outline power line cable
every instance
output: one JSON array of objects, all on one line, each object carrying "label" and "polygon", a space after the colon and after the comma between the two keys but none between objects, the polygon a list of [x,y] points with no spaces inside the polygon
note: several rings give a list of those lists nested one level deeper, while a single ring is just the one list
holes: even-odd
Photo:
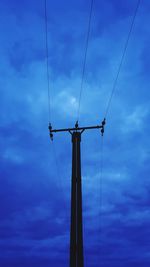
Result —
[{"label": "power line cable", "polygon": [[123,51],[120,62],[118,68],[117,72],[113,85],[109,100],[108,101],[107,108],[106,106],[105,119],[107,115],[110,108],[111,103],[117,84],[120,73],[123,63],[126,53],[129,42],[133,28],[135,21],[137,15],[141,0],[138,0],[136,6],[135,11],[132,18],[131,24],[127,37]]},{"label": "power line cable", "polygon": [[104,138],[102,135],[101,140],[101,151],[100,166],[100,179],[99,188],[100,192],[99,199],[99,221],[100,219],[99,223],[100,239],[99,237],[100,243],[100,259],[101,261],[102,252],[101,250],[102,246],[101,241],[102,243],[102,214],[103,198],[102,194],[103,192],[103,147],[104,143],[103,138]]},{"label": "power line cable", "polygon": [[56,149],[54,143],[52,143],[52,146],[54,158],[56,169],[56,174],[59,181],[59,184],[58,184],[61,191],[62,197],[63,197],[62,200],[64,208],[64,210],[62,211],[66,212],[66,211],[68,207],[67,208],[66,197],[66,193],[64,191],[64,181],[62,181],[62,174],[61,174],[58,162],[57,157]]},{"label": "power line cable", "polygon": [[[130,27],[125,44],[121,58],[118,68],[117,73],[115,78],[110,96],[108,102],[105,114],[105,118],[107,117],[108,111],[109,111],[112,100],[112,98],[114,94],[117,84],[120,73],[123,63],[126,53],[131,35],[134,26],[135,20],[137,15],[141,0],[138,0],[136,6],[132,19]],[[102,242],[102,215],[103,197],[102,195],[103,191],[103,160],[104,146],[104,142],[103,137],[102,135],[101,144],[101,151],[100,168],[100,242]],[[102,254],[101,247],[102,249],[102,244],[100,244],[100,261],[101,259]]]},{"label": "power line cable", "polygon": [[48,117],[50,123],[51,120],[51,105],[50,90],[50,81],[49,66],[49,55],[48,40],[48,24],[47,9],[47,0],[45,0],[45,40],[46,56],[46,66],[47,78],[47,82],[48,98]]},{"label": "power line cable", "polygon": [[[50,93],[50,80],[49,63],[49,56],[48,39],[48,24],[47,7],[47,0],[45,0],[45,39],[46,57],[46,64],[47,82],[48,102],[48,113],[49,123],[51,122],[52,116],[51,107],[52,99]],[[66,209],[67,211],[68,207],[66,199],[66,193],[64,187],[64,183],[62,180],[62,174],[59,167],[60,167],[58,161],[57,157],[56,148],[54,145],[54,143],[52,143],[52,152],[55,166],[56,170],[56,175],[60,192],[62,196],[61,200],[63,207],[63,213],[67,214],[66,213]],[[50,123],[49,125],[51,125]]]},{"label": "power line cable", "polygon": [[[51,120],[51,105],[50,88],[50,82],[49,65],[49,56],[48,39],[48,24],[47,7],[47,0],[45,0],[45,32],[45,40],[46,56],[46,65],[47,81],[48,100],[48,113],[49,123]],[[56,168],[56,174],[59,180],[59,185],[62,192],[62,195],[65,196],[63,188],[63,184],[62,182],[60,173],[57,159],[55,145],[54,147],[54,143],[53,142],[52,147],[53,156]],[[64,199],[63,197],[64,203],[64,210],[66,210],[66,204]]]},{"label": "power line cable", "polygon": [[93,6],[94,0],[91,0],[90,12],[89,16],[88,27],[86,41],[85,47],[85,51],[83,59],[83,66],[82,70],[81,83],[80,87],[79,102],[77,114],[77,122],[79,119],[80,112],[81,100],[82,95],[84,80],[85,72],[87,57],[87,53],[88,49],[89,39],[91,27],[91,22],[92,16]]}]

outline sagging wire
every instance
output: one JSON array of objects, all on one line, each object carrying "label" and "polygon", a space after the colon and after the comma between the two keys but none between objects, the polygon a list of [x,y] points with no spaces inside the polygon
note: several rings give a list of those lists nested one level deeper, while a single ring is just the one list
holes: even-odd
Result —
[{"label": "sagging wire", "polygon": [[116,76],[114,80],[111,93],[107,104],[105,114],[105,118],[107,117],[109,109],[110,109],[110,107],[112,100],[117,84],[118,80],[121,70],[123,63],[126,53],[128,46],[132,31],[134,26],[135,20],[137,15],[141,0],[138,0],[136,6],[132,19],[131,23],[127,37],[124,47],[122,55],[120,61],[117,72]]},{"label": "sagging wire", "polygon": [[86,40],[85,49],[83,60],[83,66],[82,70],[81,83],[80,88],[79,99],[79,103],[77,113],[77,121],[79,121],[80,110],[81,104],[81,100],[83,88],[84,82],[85,71],[87,58],[88,47],[89,45],[89,41],[91,26],[92,14],[93,10],[93,6],[94,0],[91,0],[90,12],[89,17],[88,25],[87,34]]},{"label": "sagging wire", "polygon": [[49,55],[48,40],[48,24],[47,9],[47,0],[45,0],[45,7],[44,5],[45,9],[45,41],[46,57],[46,67],[47,79],[47,83],[48,99],[48,118],[50,124],[51,121],[51,105],[50,90],[50,81],[49,66]]},{"label": "sagging wire", "polygon": [[[116,76],[114,80],[111,93],[106,107],[105,115],[104,117],[106,118],[108,114],[112,100],[117,84],[118,80],[121,70],[126,53],[130,39],[133,29],[139,8],[140,6],[141,0],[138,0],[136,6],[132,19],[129,31],[127,37],[124,47],[123,51],[118,68]],[[102,232],[103,224],[102,220],[103,206],[104,205],[103,200],[103,168],[104,146],[104,138],[102,135],[101,140],[101,150],[100,169],[100,198],[99,202],[100,216],[100,226],[99,224],[100,230],[100,262],[102,259]]]},{"label": "sagging wire", "polygon": [[[49,130],[52,128],[51,123],[52,116],[51,111],[51,105],[50,88],[50,80],[49,63],[49,56],[48,39],[48,24],[47,7],[47,0],[44,1],[45,17],[45,40],[46,58],[46,64],[47,82],[48,100],[48,116],[49,124],[48,126]],[[59,180],[59,185],[63,196],[64,208],[64,212],[66,209],[65,196],[63,188],[63,184],[62,182],[59,168],[56,154],[56,150],[53,142],[52,144],[52,151],[55,164],[56,168],[56,175]],[[50,135],[51,140],[53,140],[53,136],[51,132]]]},{"label": "sagging wire", "polygon": [[56,149],[53,141],[52,144],[52,148],[54,157],[55,167],[56,165],[56,170],[57,174],[56,172],[59,182],[59,186],[61,190],[61,193],[63,197],[61,199],[63,202],[64,210],[62,211],[66,212],[67,208],[67,205],[65,199],[66,199],[65,195],[66,195],[64,192],[64,188],[63,184],[64,186],[64,181],[62,181],[62,175],[60,171],[58,162],[57,158]]},{"label": "sagging wire", "polygon": [[103,204],[103,161],[104,145],[104,136],[101,136],[101,148],[100,165],[100,175],[99,180],[100,178],[99,185],[99,192],[100,190],[99,195],[99,234],[100,232],[99,239],[99,246],[100,248],[99,253],[100,259],[101,261],[102,253],[102,232],[103,224],[102,220]]}]

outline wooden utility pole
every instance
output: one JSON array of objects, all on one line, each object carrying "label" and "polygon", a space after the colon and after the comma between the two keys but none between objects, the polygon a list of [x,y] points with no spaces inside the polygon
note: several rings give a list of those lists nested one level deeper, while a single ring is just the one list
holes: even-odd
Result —
[{"label": "wooden utility pole", "polygon": [[81,135],[85,130],[94,129],[101,129],[101,133],[103,136],[104,130],[105,120],[104,118],[101,125],[96,126],[82,127],[78,127],[78,123],[77,121],[74,128],[61,129],[53,130],[51,125],[49,125],[50,137],[53,141],[53,133],[60,132],[68,132],[71,134],[72,138],[72,173],[71,194],[71,215],[70,236],[70,267],[84,267],[84,263],[83,242],[83,234],[82,213],[82,190],[81,169],[81,156],[80,151]]}]

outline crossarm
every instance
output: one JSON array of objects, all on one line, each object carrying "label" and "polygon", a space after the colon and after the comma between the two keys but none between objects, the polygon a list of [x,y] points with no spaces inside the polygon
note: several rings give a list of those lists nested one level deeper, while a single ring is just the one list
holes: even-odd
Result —
[{"label": "crossarm", "polygon": [[82,127],[78,127],[78,122],[76,122],[75,127],[71,128],[54,129],[52,129],[51,123],[49,126],[50,137],[53,141],[53,133],[60,132],[68,132],[72,134],[72,132],[76,131],[77,132],[79,131],[81,133],[86,130],[97,129],[101,129],[101,132],[103,136],[104,130],[104,126],[106,122],[105,119],[104,119],[101,124],[101,125],[92,126]]}]

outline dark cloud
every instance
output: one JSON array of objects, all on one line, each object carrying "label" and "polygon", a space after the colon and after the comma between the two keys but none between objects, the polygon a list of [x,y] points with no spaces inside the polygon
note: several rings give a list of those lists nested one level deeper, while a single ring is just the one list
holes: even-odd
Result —
[{"label": "dark cloud", "polygon": [[[66,266],[69,260],[70,200],[71,174],[71,136],[67,135],[55,134],[53,144],[49,140],[47,125],[47,91],[45,51],[44,12],[43,1],[24,1],[20,2],[12,0],[0,2],[1,18],[1,33],[0,98],[0,180],[0,263],[1,267],[19,266],[33,267],[54,266]],[[90,267],[95,266],[114,267],[137,266],[148,267],[150,262],[149,249],[149,222],[150,218],[149,207],[149,172],[149,131],[149,92],[147,87],[149,83],[149,4],[141,1],[141,4],[118,81],[116,90],[112,100],[110,111],[108,115],[104,139],[103,162],[103,171],[101,175],[101,137],[99,131],[83,133],[82,138],[83,213],[84,223],[84,248],[85,266]],[[48,1],[48,24],[50,79],[50,91],[52,103],[52,122],[54,128],[73,126],[76,119],[80,86],[88,17],[90,1]],[[130,25],[133,12],[137,1],[109,1],[95,1],[94,6],[83,92],[81,100],[81,108],[80,125],[99,124],[103,118],[108,100],[110,95]]]}]

